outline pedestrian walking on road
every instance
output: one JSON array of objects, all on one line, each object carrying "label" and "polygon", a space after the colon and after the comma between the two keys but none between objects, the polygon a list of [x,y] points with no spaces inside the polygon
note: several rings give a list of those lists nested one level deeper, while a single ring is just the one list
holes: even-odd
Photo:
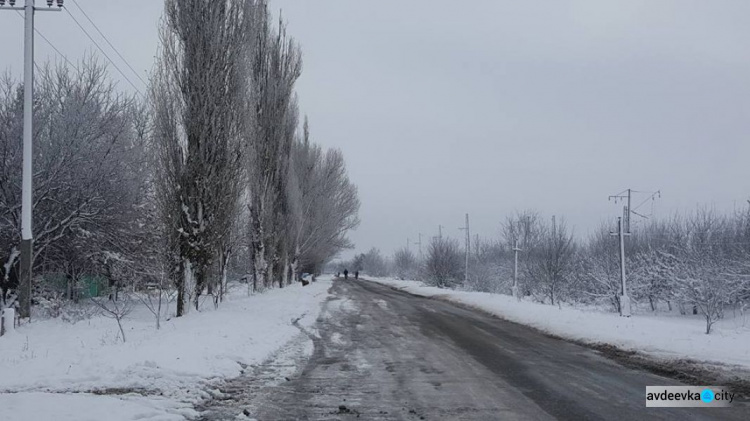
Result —
[{"label": "pedestrian walking on road", "polygon": [[358,279],[359,271],[355,271],[355,280]]},{"label": "pedestrian walking on road", "polygon": [[348,273],[349,273],[347,269],[346,269],[343,271],[345,280],[348,279]]}]

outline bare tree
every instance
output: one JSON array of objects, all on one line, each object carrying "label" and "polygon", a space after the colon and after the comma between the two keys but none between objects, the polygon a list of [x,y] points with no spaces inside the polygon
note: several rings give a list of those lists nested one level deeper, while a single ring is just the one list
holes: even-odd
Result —
[{"label": "bare tree", "polygon": [[[138,135],[133,119],[135,102],[132,98],[118,94],[108,79],[106,69],[93,58],[86,58],[74,69],[61,65],[55,68],[44,66],[39,73],[35,106],[36,125],[34,134],[35,168],[34,180],[35,192],[33,204],[35,249],[32,257],[35,269],[55,268],[71,275],[98,260],[103,248],[120,243],[140,199],[137,192],[141,184],[140,174],[132,171],[138,155],[135,145]],[[0,151],[3,160],[0,175],[0,238],[3,248],[0,252],[3,262],[0,280],[1,300],[6,305],[17,282],[18,242],[20,208],[21,118],[20,86],[6,80],[0,92]]]},{"label": "bare tree", "polygon": [[514,215],[507,217],[505,221],[502,225],[502,238],[507,249],[511,250],[517,246],[521,249],[519,256],[519,262],[518,279],[520,290],[524,295],[528,295],[532,293],[533,279],[528,278],[530,259],[530,252],[540,243],[543,230],[543,226],[541,218],[537,211],[529,209],[530,210],[516,211]]},{"label": "bare tree", "polygon": [[246,143],[247,151],[246,169],[248,176],[248,191],[253,279],[268,288],[278,277],[279,285],[283,286],[283,274],[278,273],[284,261],[288,260],[287,248],[286,217],[291,213],[287,193],[289,161],[297,123],[297,105],[293,89],[302,69],[301,52],[295,41],[287,36],[284,24],[280,21],[276,33],[271,27],[267,4],[262,0],[256,4],[247,4],[247,17],[253,29],[252,45],[256,48],[252,52],[247,94],[251,102],[247,118],[252,127]]},{"label": "bare tree", "polygon": [[587,244],[582,249],[574,269],[574,276],[577,277],[576,290],[580,295],[576,298],[580,300],[592,300],[596,302],[604,301],[611,305],[614,311],[620,312],[620,301],[621,289],[619,250],[617,242],[613,240],[608,226],[602,224],[589,239]]},{"label": "bare tree", "polygon": [[458,243],[455,239],[438,237],[432,239],[428,245],[427,250],[424,267],[424,277],[426,283],[442,288],[446,288],[455,286],[459,284],[463,276],[463,253],[460,248]]},{"label": "bare tree", "polygon": [[347,232],[357,226],[359,222],[357,215],[360,204],[356,188],[350,181],[347,175],[343,154],[338,150],[323,151],[321,147],[311,142],[309,138],[309,126],[305,119],[302,138],[294,143],[292,150],[292,161],[290,180],[288,187],[290,208],[289,225],[290,269],[292,277],[296,279],[300,270],[316,274],[325,263],[343,249],[352,247],[346,236]]},{"label": "bare tree", "polygon": [[396,276],[401,279],[415,279],[419,268],[417,259],[409,249],[405,248],[401,248],[396,251],[393,258],[394,267]]},{"label": "bare tree", "polygon": [[98,298],[92,298],[93,303],[97,305],[101,311],[103,316],[114,319],[117,323],[123,342],[126,342],[126,337],[122,323],[123,319],[131,313],[134,307],[134,302],[129,296],[125,295],[121,300]]},{"label": "bare tree", "polygon": [[159,196],[161,212],[172,252],[171,273],[178,291],[177,316],[184,314],[186,301],[191,298],[197,310],[200,295],[209,282],[208,276],[216,255],[230,229],[239,197],[240,165],[240,137],[243,132],[244,76],[248,39],[245,1],[167,0],[161,34],[161,54],[154,76],[151,97],[155,118],[153,137],[160,157],[159,178]]},{"label": "bare tree", "polygon": [[552,224],[543,227],[539,243],[531,249],[529,263],[527,267],[528,275],[534,281],[534,290],[543,300],[549,297],[550,303],[554,305],[565,292],[567,285],[570,280],[569,275],[572,269],[573,259],[576,249],[572,235],[568,230],[564,219],[558,223],[553,220]]}]

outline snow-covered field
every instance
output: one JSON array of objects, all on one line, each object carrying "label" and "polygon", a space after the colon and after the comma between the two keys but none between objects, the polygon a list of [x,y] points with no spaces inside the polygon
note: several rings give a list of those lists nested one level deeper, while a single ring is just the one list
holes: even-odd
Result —
[{"label": "snow-covered field", "polygon": [[99,316],[73,324],[57,319],[42,321],[22,326],[13,334],[0,337],[0,419],[25,420],[180,420],[196,416],[193,405],[217,392],[216,385],[223,380],[241,374],[242,366],[260,363],[301,332],[291,323],[298,318],[300,327],[309,327],[314,323],[331,286],[330,278],[322,278],[304,288],[299,284],[248,297],[243,289],[235,290],[216,311],[208,300],[201,312],[193,311],[184,317],[163,321],[160,331],[155,329],[154,316],[144,307],[139,307],[123,321],[127,342],[117,339],[118,331],[116,321]]},{"label": "snow-covered field", "polygon": [[391,278],[367,278],[376,282],[398,288],[416,295],[444,299],[482,310],[511,321],[530,326],[554,335],[590,343],[608,343],[623,349],[639,351],[661,358],[686,358],[740,366],[750,369],[750,314],[734,315],[731,311],[715,325],[710,335],[705,334],[705,320],[700,316],[671,316],[647,314],[639,314],[625,319],[616,314],[589,309],[553,306],[526,301],[519,301],[507,295],[449,290],[425,286],[421,282],[395,280]]}]

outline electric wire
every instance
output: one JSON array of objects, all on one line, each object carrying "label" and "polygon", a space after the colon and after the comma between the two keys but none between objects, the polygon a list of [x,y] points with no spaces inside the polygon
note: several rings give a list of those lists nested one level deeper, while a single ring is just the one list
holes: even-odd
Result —
[{"label": "electric wire", "polygon": [[[64,59],[66,63],[78,71],[78,67],[69,60],[50,40],[35,26],[35,33],[39,35],[58,55]],[[24,19],[23,15],[19,11],[15,11],[19,18]],[[36,66],[36,61],[35,64]],[[38,64],[37,67],[38,69]]]},{"label": "electric wire", "polygon": [[67,8],[63,8],[67,13],[76,24],[84,33],[104,56],[109,62],[118,72],[133,88],[139,95],[143,96],[143,93],[141,91],[114,62],[109,56],[93,38],[89,33],[80,23],[75,17]]},{"label": "electric wire", "polygon": [[75,5],[101,36],[117,55],[143,84],[147,88],[148,84],[122,55],[119,51],[109,40],[100,29],[88,15],[78,3],[76,0],[72,0]]}]

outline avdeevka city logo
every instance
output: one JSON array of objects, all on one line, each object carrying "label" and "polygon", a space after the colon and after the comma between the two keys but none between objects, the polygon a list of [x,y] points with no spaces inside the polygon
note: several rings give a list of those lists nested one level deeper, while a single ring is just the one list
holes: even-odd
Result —
[{"label": "avdeevka city logo", "polygon": [[734,400],[735,394],[724,387],[712,385],[712,386],[705,385],[703,386],[646,386],[646,407],[729,407]]}]

